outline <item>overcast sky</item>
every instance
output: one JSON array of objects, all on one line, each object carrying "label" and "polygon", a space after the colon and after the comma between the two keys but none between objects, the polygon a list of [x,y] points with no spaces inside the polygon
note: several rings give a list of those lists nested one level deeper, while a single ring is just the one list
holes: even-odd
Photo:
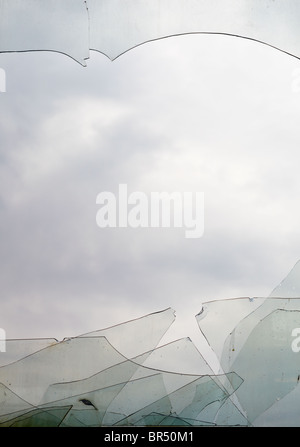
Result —
[{"label": "overcast sky", "polygon": [[[299,60],[268,46],[240,38],[211,35],[191,35],[165,39],[137,47],[112,62],[100,53],[92,52],[86,68],[63,54],[41,52],[0,55],[0,67],[6,71],[6,93],[0,93],[0,174],[1,302],[0,323],[8,338],[72,336],[102,328],[169,307],[176,309],[177,319],[170,332],[170,339],[188,335],[197,343],[198,334],[195,317],[204,301],[243,296],[267,296],[288,273],[300,257],[300,206],[299,145],[300,89],[296,89],[300,66]],[[183,228],[99,228],[96,223],[96,197],[102,190],[117,194],[119,184],[127,184],[129,192],[204,191],[204,235],[198,239],[186,239]]]}]

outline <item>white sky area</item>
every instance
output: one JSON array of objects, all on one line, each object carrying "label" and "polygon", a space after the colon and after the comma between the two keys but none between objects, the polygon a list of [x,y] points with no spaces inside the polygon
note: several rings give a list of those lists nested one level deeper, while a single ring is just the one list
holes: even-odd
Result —
[{"label": "white sky area", "polygon": [[[144,44],[124,54],[113,62],[100,53],[92,52],[86,68],[61,54],[47,52],[0,54],[0,67],[6,71],[6,92],[0,94],[0,209],[1,267],[0,324],[9,338],[74,336],[113,325],[170,307],[175,309],[177,318],[165,337],[166,342],[189,335],[197,346],[201,338],[195,317],[205,301],[245,296],[267,296],[288,273],[300,257],[300,178],[299,173],[300,61],[269,46],[245,39],[216,35],[187,35]],[[186,239],[183,228],[99,228],[96,223],[96,197],[103,190],[117,194],[119,184],[128,184],[128,192],[203,191],[205,196],[204,233],[200,239]]]}]

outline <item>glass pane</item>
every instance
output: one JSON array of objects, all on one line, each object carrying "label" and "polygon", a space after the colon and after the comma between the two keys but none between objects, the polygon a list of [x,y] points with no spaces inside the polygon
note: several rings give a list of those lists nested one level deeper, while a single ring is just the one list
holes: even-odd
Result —
[{"label": "glass pane", "polygon": [[225,1],[163,0],[151,0],[151,2],[134,0],[121,1],[101,0],[65,0],[61,1],[53,0],[28,1],[16,0],[2,1],[0,3],[1,11],[0,34],[0,52],[42,50],[55,51],[68,55],[84,65],[89,56],[89,49],[98,51],[113,59],[136,46],[153,40],[175,35],[193,33],[210,33],[225,34],[257,40],[299,57],[300,53],[299,47],[300,33],[297,19],[300,13],[300,6],[298,0],[255,0],[250,3],[246,0],[236,1],[231,0]]},{"label": "glass pane", "polygon": [[[197,316],[198,324],[219,357],[221,370],[227,371],[234,371],[243,381],[234,394],[237,403],[250,424],[267,425],[280,425],[282,414],[280,409],[285,409],[283,420],[287,422],[289,418],[286,412],[290,415],[290,424],[295,419],[293,415],[298,394],[299,372],[298,345],[299,337],[295,338],[300,332],[300,298],[283,298],[270,297],[250,299],[246,298],[217,301],[205,304],[204,311]],[[295,270],[286,280],[286,285],[295,280]],[[287,401],[291,407],[288,411]]]},{"label": "glass pane", "polygon": [[[29,354],[26,340],[13,341],[21,348],[24,341],[24,357],[0,368],[1,393],[0,422],[1,426],[79,426],[148,425],[154,422],[158,425],[214,425],[219,411],[224,404],[242,384],[242,379],[235,373],[216,376],[189,338],[180,339],[156,348],[155,346],[174,318],[174,312],[170,309],[156,313],[109,328],[58,342],[52,342],[35,352]],[[117,343],[123,341],[117,348],[135,345],[130,351],[139,354],[129,360],[112,345],[111,341]],[[235,418],[231,417],[231,424],[240,423],[242,416],[236,407]],[[144,347],[153,347],[149,351],[143,352]]]},{"label": "glass pane", "polygon": [[53,0],[41,0],[37,1],[31,0],[25,2],[21,0],[2,1],[0,3],[0,52],[31,51],[53,51],[62,53],[71,57],[85,66],[85,61],[89,56],[88,17],[85,2],[78,0],[65,0],[61,1]]}]

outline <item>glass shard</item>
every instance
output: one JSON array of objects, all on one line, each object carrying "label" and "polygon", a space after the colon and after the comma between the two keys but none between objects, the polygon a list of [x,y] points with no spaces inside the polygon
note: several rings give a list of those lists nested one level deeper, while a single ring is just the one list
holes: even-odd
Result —
[{"label": "glass shard", "polygon": [[104,329],[81,335],[80,337],[106,337],[113,346],[126,357],[130,358],[155,348],[158,344],[175,319],[175,313],[173,309],[169,308],[162,311],[153,313],[137,319]]},{"label": "glass shard", "polygon": [[237,388],[233,396],[239,408],[251,425],[276,425],[287,424],[288,416],[286,412],[290,413],[290,423],[296,426],[294,414],[299,391],[299,367],[300,301],[297,284],[299,280],[299,263],[297,263],[285,280],[275,289],[268,298],[243,298],[215,301],[203,304],[203,309],[196,317],[200,329],[204,334],[220,360],[220,371],[234,371],[244,382]]},{"label": "glass shard", "polygon": [[293,268],[289,273],[286,278],[283,279],[278,286],[274,288],[270,295],[272,297],[300,297],[300,261],[298,261]]},{"label": "glass shard", "polygon": [[21,0],[0,0],[0,52],[50,51],[61,53],[68,56],[85,66],[85,61],[89,56],[89,47],[88,24],[87,12],[85,2],[81,0],[64,0],[60,1],[54,0],[30,0],[25,2]]},{"label": "glass shard", "polygon": [[[127,425],[148,426],[152,424],[165,426],[174,425],[183,426],[215,425],[220,410],[242,384],[243,380],[235,373],[215,375],[205,360],[188,337],[157,347],[157,343],[175,318],[172,308],[112,327],[71,338],[67,338],[60,342],[53,340],[37,341],[35,345],[24,340],[9,341],[8,346],[19,345],[14,360],[0,367],[0,426],[118,426]],[[235,417],[230,418],[230,424],[247,425],[247,421],[236,407]],[[34,345],[38,349],[32,353]],[[180,371],[183,364],[185,372]]]},{"label": "glass shard", "polygon": [[90,48],[102,52],[112,59],[142,43],[170,36],[192,33],[210,33],[225,34],[243,37],[266,43],[293,55],[300,56],[299,42],[300,38],[300,32],[296,18],[300,13],[300,4],[294,0],[290,0],[283,3],[277,0],[256,0],[251,2],[244,0],[238,2],[230,0],[225,1],[163,0],[153,0],[149,2],[140,2],[136,0],[131,0],[126,2],[89,0],[88,5],[90,17]]},{"label": "glass shard", "polygon": [[35,51],[55,51],[68,55],[83,65],[90,55],[90,50],[99,51],[113,60],[125,52],[143,43],[172,36],[193,33],[222,34],[246,38],[267,44],[296,57],[300,58],[300,30],[298,20],[300,13],[300,6],[298,0],[256,0],[250,1],[218,0],[214,1],[202,0],[153,0],[149,1],[131,0],[124,1],[120,0],[59,0],[28,0],[24,2],[20,0],[0,0],[0,52]]},{"label": "glass shard", "polygon": [[168,309],[108,328],[58,342],[54,339],[44,340],[8,340],[7,346],[14,348],[10,361],[0,367],[0,426],[133,426],[214,426],[218,425],[243,426],[278,423],[281,408],[295,410],[299,392],[300,377],[298,355],[300,348],[300,298],[269,297],[265,298],[241,298],[216,301],[204,304],[202,312],[196,316],[200,328],[219,357],[220,371],[216,375],[189,338],[180,339],[161,346],[156,346],[174,319],[174,310]]}]

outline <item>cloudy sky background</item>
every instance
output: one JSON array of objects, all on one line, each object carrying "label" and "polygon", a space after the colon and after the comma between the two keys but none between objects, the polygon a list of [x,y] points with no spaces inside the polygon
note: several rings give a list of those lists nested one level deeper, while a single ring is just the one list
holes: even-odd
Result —
[{"label": "cloudy sky background", "polygon": [[[177,320],[169,331],[166,340],[189,335],[197,345],[200,336],[195,318],[204,301],[244,296],[267,296],[288,273],[300,257],[299,159],[300,118],[299,60],[265,45],[239,38],[213,35],[191,35],[165,39],[137,47],[112,62],[102,54],[93,52],[86,68],[60,54],[43,52],[0,55],[0,66],[6,71],[6,93],[0,93],[0,174],[1,302],[0,323],[8,338],[75,336],[170,307],[176,310]],[[101,229],[96,224],[96,197],[103,190],[117,194],[120,183],[128,184],[128,192],[177,191],[203,191],[205,195],[204,234],[200,239],[185,239],[184,228],[149,229]]]}]

